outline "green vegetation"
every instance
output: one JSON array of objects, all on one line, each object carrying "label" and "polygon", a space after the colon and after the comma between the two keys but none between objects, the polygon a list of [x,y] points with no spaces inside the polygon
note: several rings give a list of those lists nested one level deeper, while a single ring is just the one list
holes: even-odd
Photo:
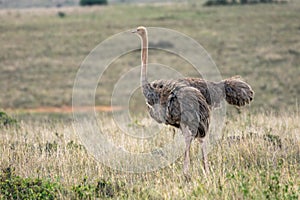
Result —
[{"label": "green vegetation", "polygon": [[107,180],[103,179],[99,180],[95,185],[88,183],[86,176],[83,180],[83,182],[77,185],[72,187],[72,191],[75,193],[75,197],[79,199],[92,199],[96,197],[97,198],[106,198],[121,197],[126,198],[126,191],[121,191],[125,189],[125,184],[117,183],[114,184]]},{"label": "green vegetation", "polygon": [[0,198],[3,199],[46,199],[53,200],[57,198],[59,193],[62,192],[60,187],[58,183],[56,183],[41,179],[37,178],[36,179],[28,178],[22,178],[16,175],[15,175],[14,171],[11,167],[7,167],[0,172]]},{"label": "green vegetation", "polygon": [[80,5],[83,6],[100,5],[105,5],[107,4],[107,0],[80,0]]},{"label": "green vegetation", "polygon": [[13,126],[17,125],[17,120],[9,116],[4,112],[0,111],[0,127],[7,126]]},{"label": "green vegetation", "polygon": [[[9,167],[3,169],[0,173],[0,199],[31,199],[52,200],[56,199],[60,197],[67,196],[77,199],[83,199],[106,198],[111,198],[121,194],[120,192],[122,185],[118,183],[113,184],[109,181],[102,179],[100,180],[94,185],[90,183],[87,183],[87,178],[83,178],[83,182],[70,188],[63,188],[61,184],[57,182],[52,181],[38,178],[33,179],[31,178],[23,178],[16,175],[14,169]],[[126,193],[122,194],[125,195]]]},{"label": "green vegetation", "polygon": [[234,5],[239,4],[244,5],[249,4],[266,3],[288,3],[288,0],[207,0],[204,5],[208,6],[219,5]]}]

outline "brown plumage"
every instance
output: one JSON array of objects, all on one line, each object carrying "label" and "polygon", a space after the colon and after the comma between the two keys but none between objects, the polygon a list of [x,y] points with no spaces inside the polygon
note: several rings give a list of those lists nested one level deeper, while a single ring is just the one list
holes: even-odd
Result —
[{"label": "brown plumage", "polygon": [[190,152],[190,146],[193,139],[197,138],[201,143],[204,168],[206,173],[208,173],[208,165],[204,138],[209,130],[210,110],[220,106],[221,101],[224,99],[230,104],[238,106],[243,106],[250,103],[253,99],[254,93],[249,85],[243,81],[238,77],[234,77],[218,82],[213,82],[198,78],[185,78],[173,80],[157,80],[149,83],[147,79],[148,40],[147,35],[147,31],[145,27],[139,27],[132,33],[136,33],[140,36],[142,45],[141,52],[142,67],[141,70],[141,81],[142,91],[146,101],[150,115],[154,119],[159,123],[164,123],[181,129],[185,139],[186,146],[184,160],[184,173],[187,177],[188,175],[190,160],[189,156]]}]

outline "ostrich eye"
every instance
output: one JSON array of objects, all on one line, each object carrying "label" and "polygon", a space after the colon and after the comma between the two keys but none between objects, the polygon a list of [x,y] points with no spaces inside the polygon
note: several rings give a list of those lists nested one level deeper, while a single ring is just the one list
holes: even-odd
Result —
[{"label": "ostrich eye", "polygon": [[156,88],[157,86],[157,84],[155,83],[153,83],[153,87]]}]

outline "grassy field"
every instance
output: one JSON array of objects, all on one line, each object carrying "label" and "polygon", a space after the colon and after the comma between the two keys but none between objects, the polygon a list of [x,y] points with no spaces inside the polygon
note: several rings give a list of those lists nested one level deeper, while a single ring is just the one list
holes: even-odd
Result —
[{"label": "grassy field", "polygon": [[[239,74],[251,84],[257,96],[251,107],[253,111],[261,111],[266,109],[281,110],[294,110],[297,105],[300,92],[298,87],[300,71],[299,48],[300,41],[298,17],[300,5],[295,3],[285,5],[228,6],[228,7],[204,8],[200,6],[185,5],[147,6],[113,6],[93,8],[67,8],[61,10],[51,9],[32,9],[21,11],[16,10],[10,11],[2,10],[0,16],[2,22],[0,26],[1,33],[0,68],[0,90],[5,92],[0,93],[0,104],[2,108],[28,108],[44,106],[54,106],[71,105],[72,89],[76,73],[82,61],[95,46],[112,35],[141,25],[174,29],[193,38],[207,50],[217,65],[221,74],[224,78]],[[112,88],[121,75],[127,70],[139,65],[139,52],[135,52],[123,57],[111,64],[109,76],[103,76],[97,90],[96,105],[109,105]],[[190,67],[186,67],[180,58],[155,51],[150,55],[149,62],[157,62],[171,66],[186,75],[195,76]],[[58,17],[58,11],[66,13],[65,17]]]},{"label": "grassy field", "polygon": [[[207,8],[192,4],[142,5],[119,5],[106,7],[8,10],[0,10],[0,91],[0,107],[17,119],[17,125],[0,120],[0,199],[32,198],[86,199],[233,199],[300,199],[300,125],[299,121],[300,67],[300,31],[299,18],[300,5],[297,1],[282,5],[264,5],[213,7]],[[195,39],[207,50],[216,63],[221,74],[225,78],[239,74],[254,88],[255,98],[251,106],[236,112],[233,108],[229,108],[221,140],[209,151],[210,176],[203,175],[200,148],[195,141],[192,146],[191,182],[186,182],[182,174],[182,158],[164,169],[149,173],[133,174],[113,170],[96,161],[87,151],[80,141],[72,124],[71,114],[49,113],[43,114],[27,113],[26,108],[57,107],[70,106],[72,102],[72,90],[75,77],[81,63],[91,50],[102,41],[114,34],[135,28],[140,25],[174,29]],[[96,105],[110,105],[110,98],[113,87],[123,73],[140,64],[139,51],[135,51],[114,61],[99,83],[96,95]],[[194,70],[179,57],[164,52],[149,51],[149,61],[169,65],[183,74],[190,76],[197,76]],[[134,140],[127,139],[126,150],[134,152],[150,151],[164,141],[172,141],[172,131],[166,127],[146,149]],[[123,133],[113,121],[110,114],[99,113],[99,120],[106,135],[114,141],[119,141]],[[144,112],[144,104],[141,94],[137,92],[131,106]],[[130,124],[133,130],[140,124],[148,124],[150,119],[142,119],[138,117]]]},{"label": "grassy field", "polygon": [[[213,148],[208,155],[211,172],[209,176],[204,176],[200,153],[199,143],[194,142],[192,148],[191,181],[187,183],[182,173],[182,158],[178,159],[175,163],[161,170],[149,173],[128,173],[113,170],[97,162],[80,143],[74,130],[70,123],[32,121],[28,123],[21,123],[18,127],[2,128],[0,148],[1,157],[0,190],[0,198],[5,199],[13,195],[21,197],[32,196],[36,194],[63,199],[92,199],[96,198],[119,199],[279,199],[299,199],[300,189],[299,164],[300,158],[299,127],[299,115],[289,115],[281,116],[258,114],[253,116],[248,112],[226,121],[226,127],[223,132],[224,136]],[[105,133],[118,142],[123,134],[115,124],[106,122],[107,118],[103,118],[106,125]],[[134,142],[131,138],[126,145],[128,151],[135,152],[142,151],[141,142]],[[164,130],[155,141],[162,143],[161,139],[172,139],[171,132]],[[239,140],[230,140],[228,135],[241,136]]]}]

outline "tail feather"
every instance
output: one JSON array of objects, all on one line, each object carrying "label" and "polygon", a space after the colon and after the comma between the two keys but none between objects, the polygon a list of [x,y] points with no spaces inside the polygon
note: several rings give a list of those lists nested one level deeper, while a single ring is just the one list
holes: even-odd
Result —
[{"label": "tail feather", "polygon": [[225,79],[223,82],[225,90],[226,100],[229,104],[230,104],[238,106],[243,106],[250,103],[253,100],[254,96],[254,91],[252,90],[250,85],[243,81],[242,81],[240,77],[231,77],[233,78]]}]

